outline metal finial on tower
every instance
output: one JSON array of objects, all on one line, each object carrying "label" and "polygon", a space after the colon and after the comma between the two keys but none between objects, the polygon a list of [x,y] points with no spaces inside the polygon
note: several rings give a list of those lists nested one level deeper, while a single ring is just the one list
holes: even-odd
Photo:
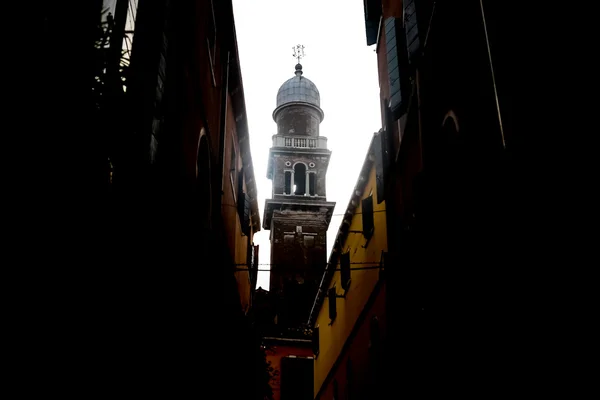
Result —
[{"label": "metal finial on tower", "polygon": [[299,44],[293,47],[292,46],[293,51],[293,55],[297,60],[298,64],[300,64],[300,60],[305,56],[304,49],[304,45],[301,45]]},{"label": "metal finial on tower", "polygon": [[295,67],[295,75],[297,76],[301,76],[303,72],[302,71],[302,65],[300,64],[300,60],[305,56],[304,51],[304,46],[299,44],[293,47],[292,46],[293,51],[293,55],[297,60],[298,62]]}]

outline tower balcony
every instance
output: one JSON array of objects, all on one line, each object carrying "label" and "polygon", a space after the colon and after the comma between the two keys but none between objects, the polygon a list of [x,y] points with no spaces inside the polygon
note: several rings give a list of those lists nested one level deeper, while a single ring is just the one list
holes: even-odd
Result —
[{"label": "tower balcony", "polygon": [[316,137],[302,137],[296,136],[276,135],[272,135],[273,142],[272,146],[275,147],[298,148],[307,149],[327,149],[327,138],[322,136]]}]

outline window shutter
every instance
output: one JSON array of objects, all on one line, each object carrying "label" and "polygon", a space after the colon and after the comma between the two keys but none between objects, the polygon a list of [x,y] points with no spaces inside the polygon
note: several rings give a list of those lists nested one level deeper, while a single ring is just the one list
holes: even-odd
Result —
[{"label": "window shutter", "polygon": [[373,146],[375,162],[376,182],[377,204],[380,204],[385,198],[385,186],[387,179],[387,170],[389,166],[389,151],[387,143],[387,131],[381,129],[375,136]]},{"label": "window shutter", "polygon": [[240,218],[240,222],[243,229],[243,219],[245,202],[245,198],[246,194],[240,191],[237,195],[237,208],[238,214]]},{"label": "window shutter", "polygon": [[259,251],[259,245],[256,245],[252,247],[254,247],[253,258],[253,263],[255,267],[256,268],[258,269]]},{"label": "window shutter", "polygon": [[248,245],[247,263],[250,271],[253,269],[254,265],[254,254],[255,246],[251,245]]},{"label": "window shutter", "polygon": [[251,284],[251,286],[254,279],[255,272],[254,271],[254,246],[250,244],[248,244],[247,249],[247,258],[246,263],[248,268],[248,272],[249,278]]},{"label": "window shutter", "polygon": [[250,196],[244,193],[244,206],[242,224],[242,229],[244,233],[248,236],[249,236],[250,232],[250,221],[251,207]]},{"label": "window shutter", "polygon": [[408,55],[408,60],[410,64],[414,64],[417,61],[420,48],[419,29],[417,17],[415,0],[405,0],[403,13],[406,38],[406,43]]},{"label": "window shutter", "polygon": [[373,200],[372,195],[362,200],[362,216],[363,230],[363,234],[368,240],[372,235],[374,230],[373,207]]},{"label": "window shutter", "polygon": [[382,9],[381,0],[364,0],[363,2],[364,6],[365,22],[367,45],[371,45],[376,43],[378,34],[380,17],[381,17]]},{"label": "window shutter", "polygon": [[319,327],[317,327],[313,329],[312,342],[312,348],[314,356],[317,357],[319,354]]},{"label": "window shutter", "polygon": [[329,317],[332,323],[334,321],[337,315],[336,302],[336,289],[335,287],[328,289],[329,309]]},{"label": "window shutter", "polygon": [[382,251],[382,253],[380,263],[379,277],[380,279],[385,278],[385,270],[388,266],[389,262],[389,257],[388,252],[386,252]]},{"label": "window shutter", "polygon": [[340,255],[341,284],[343,289],[347,291],[349,289],[349,285],[351,277],[350,264],[350,254],[351,253],[347,252]]},{"label": "window shutter", "polygon": [[390,92],[389,105],[396,120],[405,112],[407,105],[408,99],[406,95],[407,89],[407,79],[406,63],[405,36],[399,33],[402,26],[401,19],[390,17],[385,20],[385,30],[387,57],[387,62]]}]

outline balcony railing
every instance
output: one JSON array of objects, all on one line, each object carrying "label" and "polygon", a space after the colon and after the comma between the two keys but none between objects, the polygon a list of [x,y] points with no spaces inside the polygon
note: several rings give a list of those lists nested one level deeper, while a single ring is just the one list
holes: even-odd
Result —
[{"label": "balcony railing", "polygon": [[273,135],[273,147],[282,147],[301,148],[305,148],[309,149],[312,148],[327,149],[327,137],[308,138],[310,137],[293,137],[287,136]]}]

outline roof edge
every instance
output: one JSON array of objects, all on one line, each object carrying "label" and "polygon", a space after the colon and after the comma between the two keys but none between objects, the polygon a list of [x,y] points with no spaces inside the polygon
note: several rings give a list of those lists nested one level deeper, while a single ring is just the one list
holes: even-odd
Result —
[{"label": "roof edge", "polygon": [[[336,248],[342,248],[345,243],[349,232],[344,232],[341,228],[345,221],[342,221],[338,229],[332,250],[316,294],[311,310],[308,321],[308,325],[312,327],[316,321],[316,318],[324,300],[326,289],[331,281],[340,253]],[[364,161],[346,209],[344,215],[350,214],[354,216],[356,208],[353,203],[356,203],[357,191],[362,195],[369,178],[360,179],[370,171],[374,164],[373,155],[374,150],[373,148],[374,140],[381,131],[373,133]],[[329,268],[333,265],[333,269]]]}]

